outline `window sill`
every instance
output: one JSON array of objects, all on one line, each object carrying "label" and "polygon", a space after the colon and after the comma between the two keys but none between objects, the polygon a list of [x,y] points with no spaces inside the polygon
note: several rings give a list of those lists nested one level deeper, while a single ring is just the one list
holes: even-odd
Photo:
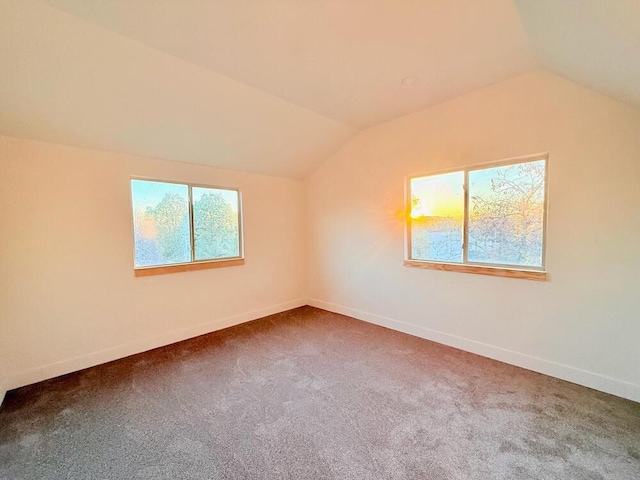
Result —
[{"label": "window sill", "polygon": [[513,269],[497,267],[443,263],[431,262],[412,260],[404,260],[404,266],[445,271],[486,275],[522,279],[541,281],[548,281],[547,272],[544,271]]},{"label": "window sill", "polygon": [[134,269],[135,277],[140,277],[164,274],[184,272],[207,269],[244,265],[245,261],[243,258],[236,258],[234,259],[229,259],[205,261],[171,265],[148,267],[138,268]]}]

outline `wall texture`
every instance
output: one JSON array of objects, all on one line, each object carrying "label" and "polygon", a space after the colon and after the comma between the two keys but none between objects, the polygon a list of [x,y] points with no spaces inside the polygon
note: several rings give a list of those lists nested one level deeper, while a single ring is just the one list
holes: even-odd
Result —
[{"label": "wall texture", "polygon": [[[310,304],[347,314],[640,401],[640,318],[637,305],[640,264],[640,111],[547,73],[533,72],[361,132],[307,180],[309,286]],[[549,183],[550,192],[547,266],[551,281],[539,282],[403,267],[404,176],[542,152],[550,152]]]},{"label": "wall texture", "polygon": [[[0,137],[0,301],[0,364],[6,371],[5,388],[12,388],[304,304],[303,181],[221,170],[214,168]],[[246,262],[243,266],[134,278],[133,247],[129,184],[131,175],[240,188],[243,195]]]}]

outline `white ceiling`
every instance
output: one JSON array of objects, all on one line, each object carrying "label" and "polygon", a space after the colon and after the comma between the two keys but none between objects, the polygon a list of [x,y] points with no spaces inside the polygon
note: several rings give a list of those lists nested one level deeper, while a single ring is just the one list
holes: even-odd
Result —
[{"label": "white ceiling", "polygon": [[[170,54],[256,87],[355,128],[367,127],[474,89],[531,70],[536,64],[512,0],[241,0],[195,1],[121,0],[98,1],[76,0],[44,0],[77,16]],[[403,88],[399,81],[405,76],[414,76],[418,80],[411,89]]]},{"label": "white ceiling", "polygon": [[544,68],[591,88],[636,106],[640,108],[640,0],[515,0],[529,38]]},{"label": "white ceiling", "polygon": [[0,134],[72,145],[282,176],[303,178],[354,134],[355,130],[304,108],[204,68],[151,48],[38,2],[30,0],[1,0],[0,5]]},{"label": "white ceiling", "polygon": [[[408,113],[542,66],[555,72],[640,106],[639,0],[361,0],[1,0],[0,5],[0,134],[299,178],[304,177],[360,129]],[[402,77],[415,77],[414,85],[401,86]]]}]

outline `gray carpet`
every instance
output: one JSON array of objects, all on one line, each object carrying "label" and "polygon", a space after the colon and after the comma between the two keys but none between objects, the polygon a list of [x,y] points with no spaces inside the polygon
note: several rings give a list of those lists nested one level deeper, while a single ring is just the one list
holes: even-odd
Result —
[{"label": "gray carpet", "polygon": [[9,392],[0,411],[0,479],[358,479],[640,479],[640,404],[619,398],[318,309],[305,307]]}]

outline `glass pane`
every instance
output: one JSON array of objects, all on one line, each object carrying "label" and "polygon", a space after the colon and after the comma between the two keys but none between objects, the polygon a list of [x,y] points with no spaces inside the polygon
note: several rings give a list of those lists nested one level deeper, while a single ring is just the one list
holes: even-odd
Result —
[{"label": "glass pane", "polygon": [[210,188],[193,187],[192,191],[194,212],[195,260],[240,257],[239,224],[239,217],[238,213],[239,203],[238,192],[233,190],[214,189]]},{"label": "glass pane", "polygon": [[188,185],[138,180],[131,180],[131,186],[134,224],[135,254],[135,266],[139,267],[190,262],[191,258]]},{"label": "glass pane", "polygon": [[545,184],[546,160],[540,160],[514,165],[489,168],[469,172],[469,223],[468,228],[469,244],[468,261],[519,266],[542,267]]},{"label": "glass pane", "polygon": [[411,179],[410,187],[411,193],[411,259],[450,262],[463,262],[462,243],[463,239],[464,193],[464,172],[454,172],[446,174],[415,178]]}]

